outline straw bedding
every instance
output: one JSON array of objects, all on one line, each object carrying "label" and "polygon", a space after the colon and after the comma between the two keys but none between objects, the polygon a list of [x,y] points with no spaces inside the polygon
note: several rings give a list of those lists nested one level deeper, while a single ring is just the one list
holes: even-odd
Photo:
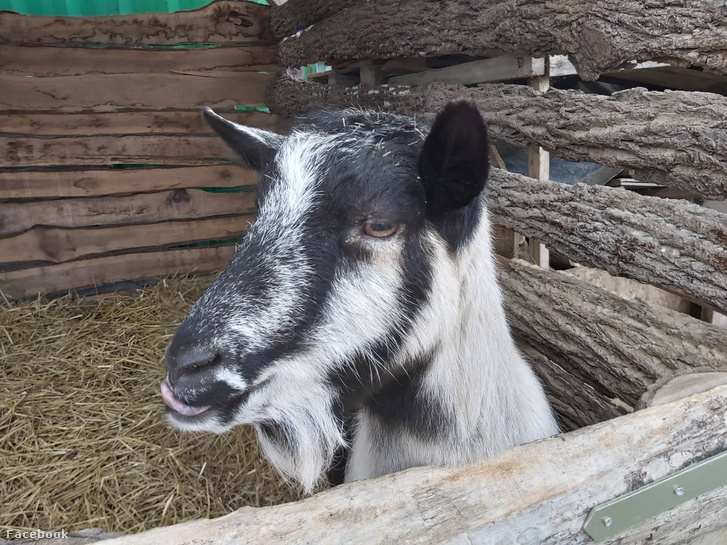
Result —
[{"label": "straw bedding", "polygon": [[98,526],[110,531],[135,532],[196,518],[220,516],[240,507],[269,505],[297,499],[297,493],[284,485],[260,456],[253,432],[241,427],[223,436],[181,433],[171,429],[163,419],[163,405],[158,386],[163,374],[163,351],[178,323],[211,281],[210,277],[197,279],[172,278],[129,295],[115,295],[93,300],[58,299],[50,302],[0,303],[0,532],[9,529],[75,530]]}]

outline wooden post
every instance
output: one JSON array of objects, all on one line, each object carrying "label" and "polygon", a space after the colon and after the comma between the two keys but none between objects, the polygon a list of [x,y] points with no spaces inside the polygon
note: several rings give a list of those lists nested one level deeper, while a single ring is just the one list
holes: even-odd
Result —
[{"label": "wooden post", "polygon": [[381,65],[368,64],[361,67],[360,70],[360,83],[363,85],[377,85],[381,83],[383,78],[383,74],[381,69]]},{"label": "wooden post", "polygon": [[[545,181],[549,180],[549,166],[550,154],[539,146],[531,146],[528,151],[528,175],[533,178]],[[531,238],[528,245],[531,258],[536,265],[545,268],[549,268],[550,264],[549,252],[546,246],[536,240]],[[539,92],[546,92],[550,87],[550,71],[549,60],[545,58],[545,75],[531,78],[529,80],[529,86]]]}]

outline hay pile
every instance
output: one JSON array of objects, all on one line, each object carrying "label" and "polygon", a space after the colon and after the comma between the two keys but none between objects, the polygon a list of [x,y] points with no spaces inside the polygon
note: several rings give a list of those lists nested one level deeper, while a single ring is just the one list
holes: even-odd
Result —
[{"label": "hay pile", "polygon": [[47,302],[0,304],[0,530],[76,530],[98,526],[111,531],[134,532],[195,518],[219,516],[246,505],[260,506],[296,500],[296,493],[283,484],[268,465],[261,460],[253,432],[241,427],[226,435],[185,434],[172,430],[163,419],[163,405],[158,384],[164,373],[163,352],[175,328],[212,279],[175,279],[138,291],[135,296],[114,295],[94,300],[74,301],[69,298]]}]

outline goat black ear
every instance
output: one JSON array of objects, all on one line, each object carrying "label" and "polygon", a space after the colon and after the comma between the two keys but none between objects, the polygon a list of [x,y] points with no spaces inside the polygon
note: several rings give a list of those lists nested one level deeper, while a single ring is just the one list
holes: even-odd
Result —
[{"label": "goat black ear", "polygon": [[211,108],[204,108],[202,113],[203,117],[209,125],[242,159],[248,167],[257,170],[267,163],[271,162],[282,142],[283,137],[273,132],[249,127],[232,122],[217,114]]},{"label": "goat black ear", "polygon": [[489,168],[487,127],[475,105],[467,101],[450,102],[437,116],[425,141],[419,163],[419,169],[427,200],[428,213],[436,214],[457,210],[471,203],[485,187]]}]

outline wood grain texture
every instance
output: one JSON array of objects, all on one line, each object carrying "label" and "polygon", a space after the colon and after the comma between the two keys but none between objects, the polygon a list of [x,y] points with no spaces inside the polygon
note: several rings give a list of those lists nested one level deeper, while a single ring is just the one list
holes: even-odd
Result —
[{"label": "wood grain texture", "polygon": [[[213,134],[198,109],[186,111],[131,111],[107,113],[32,113],[24,112],[0,113],[0,135],[27,136],[71,136],[168,134],[173,135],[186,134],[209,135]],[[281,133],[288,131],[288,122],[279,116],[257,111],[239,111],[217,110],[220,114],[236,123]]]},{"label": "wood grain texture", "polygon": [[234,252],[234,244],[212,248],[197,248],[175,249],[157,252],[136,253],[95,258],[9,272],[0,272],[0,292],[10,299],[34,298],[39,295],[54,294],[63,294],[73,289],[79,289],[132,280],[140,280],[180,273],[203,273],[216,271],[223,268],[230,260]]},{"label": "wood grain texture", "polygon": [[[593,541],[581,529],[591,508],[677,471],[727,448],[727,438],[724,433],[727,408],[727,386],[677,402],[644,410],[568,434],[517,447],[488,462],[461,468],[420,468],[340,486],[299,502],[264,508],[244,508],[219,519],[194,521],[110,540],[107,545],[200,545],[243,542],[251,544],[392,543],[441,543],[571,545],[584,545]],[[683,544],[726,527],[727,490],[724,486],[603,542],[607,545]]]},{"label": "wood grain texture", "polygon": [[210,73],[104,74],[94,74],[78,76],[61,76],[41,78],[7,75],[0,75],[0,110],[17,111],[29,111],[77,112],[86,111],[109,112],[124,109],[141,109],[164,110],[200,108],[204,106],[217,107],[230,107],[239,104],[249,106],[264,106],[265,89],[274,74],[251,72],[226,72],[217,71]]},{"label": "wood grain texture", "polygon": [[668,290],[725,312],[727,308],[727,214],[683,202],[643,196],[622,189],[578,184],[571,186],[550,182],[544,182],[493,168],[488,185],[488,204],[493,222],[540,241],[554,250],[582,264],[603,269],[614,275],[623,276]]},{"label": "wood grain texture", "polygon": [[150,223],[238,214],[251,214],[255,212],[255,192],[223,193],[216,193],[195,189],[173,189],[175,190],[121,196],[59,199],[24,202],[4,202],[0,208],[0,238],[20,233],[37,226],[73,228],[84,227]]},{"label": "wood grain texture", "polygon": [[282,39],[338,13],[347,8],[356,4],[360,0],[290,0],[282,5],[271,5],[271,25],[273,33],[278,39]]},{"label": "wood grain texture", "polygon": [[[629,300],[605,290],[561,273],[530,265],[523,261],[511,260],[509,266],[498,271],[511,327],[517,336],[538,352],[557,364],[576,379],[559,392],[561,399],[569,400],[569,391],[580,390],[584,384],[602,395],[604,400],[619,399],[626,405],[636,407],[640,398],[653,383],[677,373],[702,367],[719,368],[727,363],[727,330],[701,321],[681,313],[635,300]],[[550,376],[550,369],[542,373]]]},{"label": "wood grain texture", "polygon": [[0,137],[0,148],[6,151],[0,157],[0,167],[44,167],[58,165],[99,166],[120,164],[192,165],[233,162],[236,158],[235,153],[217,136],[193,136],[179,135],[175,136],[150,134],[148,135],[131,135],[29,138],[31,137]]},{"label": "wood grain texture", "polygon": [[430,119],[451,100],[464,97],[474,101],[488,124],[491,135],[521,147],[538,145],[568,160],[597,162],[607,166],[631,168],[638,179],[693,191],[712,198],[727,198],[727,97],[708,93],[678,92],[649,92],[642,89],[627,90],[609,97],[555,89],[542,93],[521,85],[493,84],[470,87],[437,83],[420,87],[392,87],[388,86],[343,88],[300,82],[281,76],[268,91],[268,105],[274,112],[289,114],[303,112],[322,105],[374,107]]},{"label": "wood grain texture", "polygon": [[203,43],[273,43],[274,39],[270,30],[269,7],[253,3],[230,1],[217,1],[198,10],[169,13],[149,13],[94,17],[28,16],[7,12],[0,12],[0,43],[11,44],[41,44],[45,45],[92,44],[111,44],[119,46],[196,44]]},{"label": "wood grain texture", "polygon": [[12,171],[0,172],[0,199],[24,199],[82,197],[149,192],[182,188],[209,187],[234,187],[256,185],[259,176],[257,172],[235,165],[205,166],[173,168],[153,168],[110,170],[90,170]]},{"label": "wood grain texture", "polygon": [[317,24],[299,38],[286,40],[280,44],[281,63],[286,66],[297,66],[322,60],[332,63],[355,59],[456,54],[486,55],[492,48],[515,54],[527,54],[537,57],[567,53],[583,79],[594,80],[601,74],[619,69],[634,61],[656,60],[681,65],[695,65],[724,74],[727,70],[727,3],[711,0],[654,0],[646,4],[640,0],[596,0],[589,2],[578,0],[448,0],[435,2],[430,0],[369,0],[356,5]]},{"label": "wood grain texture", "polygon": [[204,219],[175,221],[149,224],[69,229],[50,227],[36,227],[19,235],[0,239],[0,263],[46,262],[59,263],[115,252],[166,247],[179,244],[213,240],[221,240],[243,236],[254,219],[254,215],[236,215]]},{"label": "wood grain texture", "polygon": [[0,45],[0,65],[4,74],[11,75],[56,76],[64,76],[94,74],[145,73],[149,74],[160,73],[248,70],[278,70],[277,61],[277,48],[273,45],[259,45],[209,48],[202,49],[121,49],[72,47],[31,47]]}]

